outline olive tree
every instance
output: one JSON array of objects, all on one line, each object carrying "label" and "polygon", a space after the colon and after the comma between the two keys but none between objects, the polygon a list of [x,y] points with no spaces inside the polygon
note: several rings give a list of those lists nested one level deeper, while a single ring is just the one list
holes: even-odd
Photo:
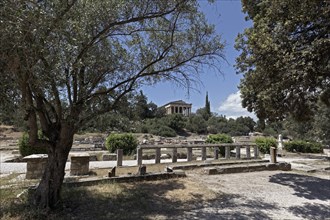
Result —
[{"label": "olive tree", "polygon": [[[20,104],[25,111],[25,117],[28,125],[29,141],[32,146],[48,146],[48,162],[42,178],[33,195],[34,204],[40,208],[53,208],[58,202],[63,181],[66,161],[73,142],[73,138],[78,129],[96,116],[112,110],[124,95],[144,85],[149,85],[165,80],[171,80],[189,88],[198,80],[198,76],[204,65],[216,67],[223,58],[223,44],[219,36],[215,34],[213,26],[207,24],[205,17],[199,10],[198,1],[189,0],[108,0],[98,1],[76,0],[38,1],[8,0],[0,3],[1,52],[0,50],[1,80],[6,76],[6,82],[13,82],[18,87]],[[41,129],[46,139],[38,139],[38,129]]]}]

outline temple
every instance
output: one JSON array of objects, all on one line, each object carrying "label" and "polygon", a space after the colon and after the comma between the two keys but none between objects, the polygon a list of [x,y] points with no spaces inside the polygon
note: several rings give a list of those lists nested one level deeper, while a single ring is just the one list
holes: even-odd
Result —
[{"label": "temple", "polygon": [[177,100],[179,101],[175,101],[167,103],[164,107],[165,107],[166,113],[167,115],[174,114],[183,114],[185,116],[190,116],[191,112],[192,104],[189,104],[181,100]]}]

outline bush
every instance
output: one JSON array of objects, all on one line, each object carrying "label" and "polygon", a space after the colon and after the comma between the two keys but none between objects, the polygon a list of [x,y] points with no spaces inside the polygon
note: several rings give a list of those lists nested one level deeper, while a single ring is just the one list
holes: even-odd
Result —
[{"label": "bush", "polygon": [[[38,147],[30,146],[29,141],[29,136],[27,132],[24,132],[22,136],[19,140],[18,146],[19,144],[19,151],[20,153],[23,157],[28,156],[32,154],[47,154],[48,152],[48,150],[46,146],[44,147]],[[45,137],[43,136],[41,131],[38,131],[38,138],[41,139],[45,139]]]},{"label": "bush", "polygon": [[128,155],[134,153],[137,147],[138,143],[137,139],[131,134],[110,134],[107,138],[105,144],[107,149],[112,153],[116,151],[118,149],[123,149],[123,153],[126,155]]},{"label": "bush", "polygon": [[167,125],[166,122],[166,120],[160,119],[148,119],[144,121],[144,123],[139,125],[137,130],[142,133],[147,133],[164,137],[174,137],[177,135],[175,130]]},{"label": "bush", "polygon": [[190,116],[186,123],[186,128],[188,131],[196,133],[201,134],[207,133],[207,124],[203,117],[199,115],[193,115],[191,116]]},{"label": "bush", "polygon": [[264,154],[268,154],[270,153],[270,149],[271,147],[275,147],[275,148],[277,147],[277,143],[276,139],[271,137],[272,138],[261,137],[259,139],[258,137],[255,141],[257,145],[260,152]]},{"label": "bush", "polygon": [[150,133],[154,135],[156,135],[164,137],[176,137],[177,135],[175,131],[174,129],[173,131],[173,129],[169,127],[164,125],[159,125],[161,126],[155,126],[150,129],[149,132]]},{"label": "bush", "polygon": [[[224,134],[211,134],[210,136],[209,134],[206,140],[206,143],[214,144],[221,143],[233,143],[233,142],[232,138],[228,135]],[[225,154],[225,149],[224,147],[220,147],[219,152],[223,157]],[[233,146],[231,150],[234,148]]]},{"label": "bush", "polygon": [[290,142],[284,143],[284,149],[290,152],[294,152],[309,153],[321,153],[323,152],[323,148],[321,144],[319,143],[313,142],[309,142],[298,140],[294,141],[292,141]]}]

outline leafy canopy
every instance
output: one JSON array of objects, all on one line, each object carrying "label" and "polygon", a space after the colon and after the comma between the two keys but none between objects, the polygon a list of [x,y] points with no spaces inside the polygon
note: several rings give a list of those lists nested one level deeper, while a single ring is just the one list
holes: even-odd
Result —
[{"label": "leafy canopy", "polygon": [[[163,80],[171,80],[188,88],[198,81],[198,74],[204,65],[212,66],[217,68],[217,63],[223,59],[223,45],[220,36],[215,35],[214,27],[208,24],[203,14],[198,11],[198,1],[179,0],[137,1],[109,1],[92,1],[74,0],[70,1],[4,1],[0,6],[1,49],[0,53],[1,77],[8,84],[14,82],[12,88],[19,91],[18,96],[26,112],[26,116],[31,130],[30,138],[37,139],[37,120],[40,120],[41,128],[50,141],[55,141],[62,123],[66,123],[75,132],[85,123],[97,116],[113,109],[123,96],[145,84],[153,84]],[[2,95],[7,96],[13,93],[1,91]]]},{"label": "leafy canopy", "polygon": [[314,113],[319,99],[329,107],[330,103],[330,35],[330,2],[325,0],[314,1],[308,0],[288,0],[284,1],[262,0],[254,1],[242,0],[243,11],[247,13],[247,19],[253,20],[253,27],[245,29],[244,33],[237,35],[236,46],[240,53],[236,60],[237,71],[244,74],[239,87],[243,98],[242,105],[250,111],[254,111],[260,119],[278,120],[290,115],[299,120],[309,120]]}]

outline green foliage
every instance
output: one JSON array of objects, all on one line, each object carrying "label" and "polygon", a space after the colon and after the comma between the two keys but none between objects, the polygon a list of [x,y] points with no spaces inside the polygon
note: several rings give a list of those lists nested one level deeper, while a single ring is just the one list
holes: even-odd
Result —
[{"label": "green foliage", "polygon": [[[65,160],[72,146],[74,133],[89,121],[94,120],[96,116],[115,110],[121,99],[129,93],[145,85],[150,85],[164,81],[172,81],[189,88],[206,66],[215,66],[223,60],[224,45],[220,35],[215,34],[215,26],[209,25],[196,0],[182,1],[172,0],[150,1],[123,1],[103,0],[101,1],[32,1],[1,1],[0,13],[1,17],[0,27],[1,31],[0,40],[1,44],[0,57],[0,82],[9,76],[14,86],[8,86],[10,92],[0,93],[10,98],[13,91],[18,90],[19,104],[27,114],[25,118],[28,122],[29,129],[35,134],[40,124],[55,149],[54,154],[60,150],[64,152],[61,157],[49,157],[50,165]],[[48,173],[44,176],[34,197],[36,206],[47,209],[55,207],[58,202],[61,183],[53,184],[53,178],[63,181],[64,170],[54,177],[56,166],[49,166]],[[64,143],[60,148],[55,146]]]},{"label": "green foliage", "polygon": [[172,129],[177,132],[178,131],[182,130],[185,126],[185,117],[181,114],[171,114],[166,116],[161,119],[165,125],[166,125]]},{"label": "green foliage", "polygon": [[329,12],[330,2],[326,0],[311,1],[307,0],[290,0],[282,1],[266,0],[254,1],[242,0],[243,10],[253,22],[253,26],[245,29],[244,33],[238,36],[235,47],[242,53],[236,59],[236,70],[244,75],[239,87],[241,92],[243,106],[257,114],[258,118],[267,119],[274,121],[285,118],[290,115],[296,119],[302,121],[310,120],[315,113],[317,101],[322,100],[329,108],[330,104],[330,80],[329,76],[330,68],[329,62],[330,56],[329,28],[330,22]]},{"label": "green foliage", "polygon": [[[29,141],[29,136],[27,132],[24,132],[22,136],[19,140],[18,144],[20,153],[23,157],[28,156],[32,154],[47,154],[48,152],[48,151],[47,147],[40,147],[30,146]],[[45,139],[45,138],[40,130],[38,132],[38,138],[41,139]]]},{"label": "green foliage", "polygon": [[142,133],[148,133],[165,137],[174,137],[177,135],[175,130],[169,126],[172,126],[178,128],[177,126],[181,127],[179,126],[180,122],[175,122],[175,118],[179,116],[171,115],[170,115],[165,117],[160,118],[148,119],[141,123],[137,130]]},{"label": "green foliage", "polygon": [[105,143],[106,148],[112,153],[116,151],[118,149],[123,149],[123,153],[126,155],[128,155],[134,153],[138,145],[138,141],[137,141],[136,137],[131,134],[126,134],[128,133],[122,134],[117,134],[113,133],[108,136]]},{"label": "green foliage", "polygon": [[[211,134],[210,136],[209,134],[206,140],[206,143],[216,144],[219,143],[233,143],[233,141],[231,137],[229,135],[225,134]],[[220,147],[219,152],[223,157],[225,154],[225,149],[224,147]],[[233,147],[232,148],[233,150]]]},{"label": "green foliage", "polygon": [[257,145],[260,152],[264,154],[268,154],[270,153],[270,149],[271,147],[275,147],[276,149],[277,145],[277,140],[275,138],[269,137],[271,138],[267,137],[259,137],[261,138],[257,138],[255,141]]},{"label": "green foliage", "polygon": [[160,136],[165,137],[173,137],[177,136],[177,133],[171,128],[167,126],[163,125],[160,125],[152,127],[149,131],[149,133]]},{"label": "green foliage", "polygon": [[322,153],[323,151],[323,149],[322,144],[314,142],[310,142],[299,140],[295,140],[297,141],[292,141],[285,143],[284,144],[284,149],[290,152],[294,152],[309,153]]},{"label": "green foliage", "polygon": [[209,134],[206,140],[206,143],[233,143],[233,141],[231,137],[229,135],[225,134],[211,134],[210,136]]},{"label": "green foliage", "polygon": [[202,116],[198,115],[191,115],[188,119],[186,124],[186,128],[187,130],[195,133],[202,134],[207,133],[207,124],[205,120]]}]

